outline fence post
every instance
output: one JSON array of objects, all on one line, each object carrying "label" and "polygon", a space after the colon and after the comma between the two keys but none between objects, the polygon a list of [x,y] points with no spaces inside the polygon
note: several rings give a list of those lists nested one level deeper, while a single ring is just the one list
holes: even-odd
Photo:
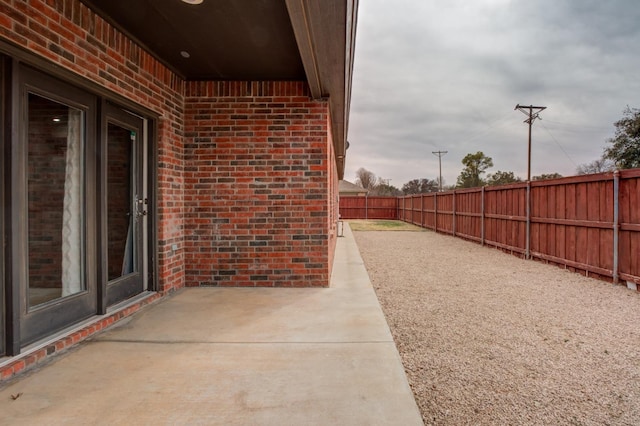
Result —
[{"label": "fence post", "polygon": [[410,201],[411,199],[410,208],[410,212],[411,210],[410,217],[410,223],[414,224],[413,212],[414,214],[414,199],[413,195],[410,195]]},{"label": "fence post", "polygon": [[526,195],[526,239],[525,246],[526,244],[525,255],[525,259],[530,259],[530,238],[531,216],[531,182],[527,180]]},{"label": "fence post", "polygon": [[368,220],[368,193],[365,197],[365,220]]},{"label": "fence post", "polygon": [[421,219],[420,223],[420,227],[424,227],[424,194],[421,194],[421,198],[420,209],[421,213],[420,217]]},{"label": "fence post", "polygon": [[614,209],[613,216],[613,274],[613,282],[618,285],[619,279],[619,232],[620,228],[619,221],[619,185],[620,175],[619,170],[615,170],[613,174]]},{"label": "fence post", "polygon": [[434,196],[434,232],[436,232],[437,234],[438,228],[438,205],[437,201],[438,197],[438,193],[436,192]]},{"label": "fence post", "polygon": [[484,246],[485,242],[485,187],[484,185],[481,189],[481,246]]},{"label": "fence post", "polygon": [[456,234],[456,192],[454,189],[453,194],[453,199],[452,206],[453,204],[452,219],[452,234],[455,238]]}]

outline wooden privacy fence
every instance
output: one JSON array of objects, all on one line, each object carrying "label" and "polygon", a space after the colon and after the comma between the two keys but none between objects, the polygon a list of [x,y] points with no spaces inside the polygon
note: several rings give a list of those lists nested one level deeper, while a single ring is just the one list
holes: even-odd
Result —
[{"label": "wooden privacy fence", "polygon": [[362,196],[358,197],[341,197],[339,205],[340,219],[387,219],[394,220],[398,219],[398,211],[399,201],[398,197],[377,197]]},{"label": "wooden privacy fence", "polygon": [[[516,254],[557,264],[616,282],[623,280],[636,286],[640,283],[640,169],[492,187],[486,187],[399,197],[396,218],[422,227],[496,247]],[[371,213],[378,212],[375,197],[369,197],[365,208],[345,210],[344,218],[366,218],[358,215],[368,213],[370,219],[379,218]],[[385,207],[390,210],[389,198],[385,197]],[[340,213],[346,198],[340,200]],[[389,213],[384,219],[393,219]]]}]

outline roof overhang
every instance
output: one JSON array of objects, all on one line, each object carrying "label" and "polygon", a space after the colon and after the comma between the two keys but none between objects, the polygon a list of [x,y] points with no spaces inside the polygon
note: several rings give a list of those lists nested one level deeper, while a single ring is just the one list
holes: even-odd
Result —
[{"label": "roof overhang", "polygon": [[286,0],[288,10],[309,85],[314,98],[325,98],[329,101],[334,144],[338,166],[339,179],[343,178],[347,146],[347,137],[354,55],[358,0]]},{"label": "roof overhang", "polygon": [[307,80],[314,99],[324,99],[329,103],[332,134],[338,166],[338,175],[342,179],[347,145],[346,141],[351,93],[358,0],[204,0],[202,4],[191,5],[179,0],[81,0],[87,5],[150,52],[185,80]]}]

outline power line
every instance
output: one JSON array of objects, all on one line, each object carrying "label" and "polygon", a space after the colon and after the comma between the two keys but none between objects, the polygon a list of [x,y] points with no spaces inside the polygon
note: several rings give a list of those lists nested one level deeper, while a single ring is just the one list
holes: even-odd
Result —
[{"label": "power line", "polygon": [[[569,127],[575,127],[577,132],[584,131],[588,131],[588,129],[595,130],[603,130],[601,131],[610,130],[612,131],[616,129],[611,129],[611,126],[593,126],[581,124],[571,123],[567,123],[561,122],[545,119],[546,122],[551,124]],[[570,129],[565,129],[568,130]]]},{"label": "power line", "polygon": [[507,113],[506,115],[500,118],[493,121],[485,128],[479,132],[472,136],[466,139],[463,139],[459,142],[462,144],[470,142],[480,138],[486,135],[491,131],[505,126],[510,123],[508,118],[511,113]]},{"label": "power line", "polygon": [[554,136],[545,125],[541,123],[541,125],[543,128],[551,137],[558,146],[569,160],[573,163],[575,167],[578,167],[574,160],[573,160],[562,146],[557,140]]}]

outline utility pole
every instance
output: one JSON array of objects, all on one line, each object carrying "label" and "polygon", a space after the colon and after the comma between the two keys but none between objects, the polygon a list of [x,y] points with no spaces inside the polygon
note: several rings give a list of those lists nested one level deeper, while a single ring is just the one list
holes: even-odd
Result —
[{"label": "utility pole", "polygon": [[534,105],[526,106],[517,104],[514,110],[519,110],[529,117],[523,122],[529,124],[528,139],[528,160],[527,181],[531,181],[531,150],[532,128],[533,120],[540,118],[539,113],[547,108],[543,106],[532,106]]},{"label": "utility pole", "polygon": [[439,192],[442,192],[442,177],[441,158],[442,156],[448,153],[448,151],[433,151],[432,153],[435,155],[437,155],[439,159]]},{"label": "utility pole", "polygon": [[530,247],[531,241],[531,147],[532,125],[534,120],[540,118],[539,113],[547,108],[543,106],[535,106],[531,105],[527,106],[522,106],[517,103],[515,109],[519,110],[529,117],[523,122],[529,124],[528,139],[528,161],[527,180],[526,203],[526,236],[525,259],[531,259],[531,251]]}]

